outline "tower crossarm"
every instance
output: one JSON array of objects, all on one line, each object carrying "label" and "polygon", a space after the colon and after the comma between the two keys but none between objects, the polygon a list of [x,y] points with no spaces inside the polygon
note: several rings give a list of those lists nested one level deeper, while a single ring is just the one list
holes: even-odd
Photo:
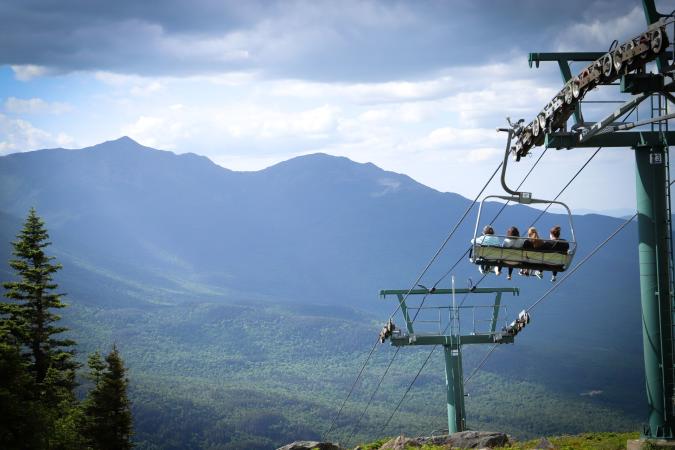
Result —
[{"label": "tower crossarm", "polygon": [[[585,94],[598,86],[611,84],[621,78],[636,72],[644,72],[646,64],[655,60],[661,61],[669,42],[666,33],[666,26],[673,22],[672,18],[662,17],[650,25],[646,31],[604,53],[590,52],[568,53],[531,53],[529,59],[530,67],[533,63],[538,67],[540,61],[558,61],[565,83],[563,87],[531,122],[518,127],[513,145],[510,150],[518,160],[533,148],[545,144],[547,135],[561,131],[566,132],[567,121],[574,113],[577,125],[583,125],[583,120],[579,106]],[[568,61],[591,61],[578,75],[571,77]],[[672,66],[659,63],[659,70],[672,70]]]}]

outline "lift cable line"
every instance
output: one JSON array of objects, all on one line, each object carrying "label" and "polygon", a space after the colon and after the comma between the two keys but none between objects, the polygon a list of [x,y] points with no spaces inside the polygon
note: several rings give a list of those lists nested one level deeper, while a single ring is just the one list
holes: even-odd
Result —
[{"label": "lift cable line", "polygon": [[[500,164],[482,189],[460,219],[453,229],[450,234],[423,273],[418,279],[413,287],[417,286],[421,278],[437,256],[466,217],[471,209],[475,204],[486,188],[492,180],[497,172],[501,168],[501,164]],[[372,401],[389,369],[400,349],[399,347],[391,359],[388,365],[380,379],[365,408],[358,420],[353,432],[349,437],[348,442],[355,433],[362,418]],[[435,282],[430,291],[433,291],[454,269],[466,257],[470,250],[470,247],[451,267],[439,280]],[[545,149],[540,155],[516,188],[518,189],[522,186],[546,153],[547,149]],[[428,295],[428,294],[423,297],[412,321],[415,321]],[[493,219],[493,222],[500,216],[508,204],[508,202],[501,206],[501,208]],[[465,294],[460,303],[460,307],[463,305],[469,293]],[[486,275],[485,275],[472,287],[477,287],[484,279]],[[392,315],[391,313],[390,320],[400,308],[400,303]],[[405,299],[409,294],[412,288],[406,295]],[[332,423],[330,431],[332,430]],[[351,395],[351,390],[349,395]]]},{"label": "lift cable line", "polygon": [[[385,423],[380,430],[381,433],[386,429],[394,415],[395,415],[399,408],[421,373],[429,361],[432,355],[438,346],[439,345],[435,345],[429,353],[418,371],[412,381],[407,388],[403,395],[390,415]],[[445,332],[449,326],[449,324],[447,325],[444,331]]]},{"label": "lift cable line", "polygon": [[[447,244],[478,200],[487,187],[502,167],[503,162],[500,162],[475,198],[465,211],[437,251],[415,281],[404,297],[404,301],[409,295],[411,291],[415,288],[432,265],[436,260]],[[365,368],[378,344],[379,338],[372,347],[351,388],[345,399],[342,403],[327,432],[325,433],[324,438],[328,436],[333,429],[344,407],[354,390],[365,369]],[[400,303],[399,305],[389,317],[389,322],[401,307]]]},{"label": "lift cable line", "polygon": [[[437,251],[412,285],[411,287],[403,298],[405,301],[410,294],[418,285],[422,278],[436,260],[447,244],[478,200],[487,187],[501,168],[503,163],[499,163],[497,167],[471,203],[460,218]],[[390,321],[400,308],[400,303],[399,305],[390,316]]]},{"label": "lift cable line", "polygon": [[[603,147],[598,147],[594,153],[589,158],[562,189],[555,198],[554,201],[564,192],[585,168],[601,149]],[[436,345],[431,351],[419,371],[410,384],[394,411],[396,411],[405,398],[407,394],[414,384],[420,373],[423,369],[436,348]],[[490,350],[486,356],[481,362],[467,378],[467,381],[470,380],[485,363],[489,357],[496,348],[498,344],[495,344]],[[544,155],[548,149],[545,149],[516,188],[517,191],[521,187]],[[491,224],[498,218],[505,209],[509,202],[509,200],[503,204],[501,208],[492,220]],[[459,262],[459,261],[433,286],[435,287],[441,280],[447,276],[450,272]],[[481,277],[481,279],[472,287],[476,287],[486,278],[487,273]],[[548,208],[544,209],[533,223],[534,225],[545,212]],[[465,294],[460,303],[460,307],[463,305],[469,293]],[[393,416],[392,414],[382,430],[384,430]],[[573,271],[562,278],[561,282],[569,276]],[[469,249],[464,253],[463,258],[471,250]],[[420,311],[418,308],[415,318],[416,318]],[[422,305],[426,298],[426,294],[422,301]],[[585,258],[583,262],[588,258]],[[556,287],[553,288],[548,291],[550,291]],[[529,309],[525,311],[529,312]]]},{"label": "lift cable line", "polygon": [[377,346],[377,344],[380,342],[379,337],[375,342],[368,355],[351,387],[349,392],[343,401],[337,413],[333,419],[328,430],[324,435],[323,439],[326,439],[333,429],[346,403],[350,397],[354,390],[364,371],[366,366]]},{"label": "lift cable line", "polygon": [[[599,152],[603,147],[598,147],[595,151],[586,161],[570,180],[568,182],[555,197],[552,201],[557,201],[560,196],[571,184],[576,178],[586,167],[593,159]],[[548,210],[551,207],[552,203],[549,203],[539,214],[536,218],[531,224],[530,227],[534,226]]]},{"label": "lift cable line", "polygon": [[383,381],[394,361],[399,352],[402,347],[397,347],[396,351],[390,360],[385,370],[376,387],[372,393],[366,406],[360,415],[352,431],[346,441],[346,443],[350,442],[352,438],[356,433],[363,418],[366,412],[371,404]]},{"label": "lift cable line", "polygon": [[468,377],[464,379],[464,384],[466,385],[483,366],[491,355],[494,350],[496,349],[499,344],[494,344],[485,356],[477,366]]},{"label": "lift cable line", "polygon": [[[595,151],[582,166],[567,184],[563,188],[553,200],[556,201],[560,196],[574,180],[585,168],[591,161],[599,152],[603,147],[598,147]],[[624,129],[617,127],[622,127],[630,125],[630,124],[623,125],[637,107],[636,104],[630,111],[622,121],[622,125],[616,125],[613,130]],[[540,213],[530,226],[534,226],[543,215],[550,208],[551,204],[549,203]],[[635,126],[643,125],[651,122],[647,121],[641,121],[645,123],[639,123],[637,122],[633,123],[631,128]]]},{"label": "lift cable line", "polygon": [[[455,268],[466,257],[470,250],[469,247],[464,253],[451,267],[432,287],[430,291],[433,291]],[[519,184],[516,189],[520,189],[525,182],[539,163],[545,154],[548,149],[545,149],[539,156],[535,162],[526,174]],[[388,371],[391,364],[398,353],[398,350],[397,350],[379,381],[377,386],[374,392],[371,397],[371,401],[381,384]],[[425,301],[429,294],[425,294],[421,301],[420,306],[417,310],[412,320],[414,322],[420,312],[423,305]],[[495,216],[492,221],[493,222],[498,218],[505,209],[509,202],[505,202],[502,206],[498,212]],[[467,210],[467,213],[477,201],[477,199],[482,193],[485,189],[489,181],[474,200]],[[487,274],[484,274],[478,282],[471,287],[476,288],[485,278]],[[468,296],[468,293],[463,296],[463,297],[460,303],[460,307],[463,305]],[[429,355],[427,359],[428,360],[436,347],[434,347]],[[466,212],[460,221],[460,224],[466,216]],[[370,400],[366,406],[366,409],[370,406]],[[400,307],[400,303],[398,308],[394,311],[394,315]],[[412,384],[414,384],[414,379],[413,381],[408,390],[412,387]],[[494,172],[490,180],[495,176]],[[459,222],[455,228],[455,229],[459,226]],[[404,399],[405,395],[401,400],[401,403]],[[350,437],[351,438],[355,432],[355,430]],[[500,166],[496,169],[499,170]],[[357,423],[360,422],[361,418]],[[423,365],[422,369],[425,367]],[[416,375],[415,379],[418,377]]]},{"label": "lift cable line", "polygon": [[[585,257],[560,279],[560,281],[547,290],[539,299],[526,309],[526,313],[530,311],[542,301],[561,284],[563,283],[606,244],[637,217],[638,213],[636,213],[628,219],[614,231],[611,235],[598,245]],[[671,182],[671,187],[673,183]]]},{"label": "lift cable line", "polygon": [[[624,228],[637,217],[638,213],[636,213],[628,219],[621,225],[607,238],[601,243],[593,249],[591,253],[590,253],[561,278],[559,282],[551,287],[538,299],[530,306],[526,310],[528,313],[541,302],[554,290],[568,278],[589,259],[596,253]],[[496,343],[490,350],[478,366],[464,382],[465,384],[468,383],[475,374],[486,362],[498,345]],[[669,184],[671,188],[675,181],[675,180]]]},{"label": "lift cable line", "polygon": [[[548,290],[529,307],[525,311],[528,313],[574,273],[586,262],[623,229],[637,217],[637,212],[621,225],[610,235],[577,264],[567,273],[562,277],[558,283],[554,285]],[[420,369],[410,384],[391,415],[381,430],[384,430],[414,384],[419,375],[426,365],[436,347],[434,347],[431,351]],[[472,379],[475,374],[486,362],[496,348],[498,344],[495,344],[477,367],[466,380],[465,383]],[[671,188],[675,183],[675,179],[669,185]],[[477,284],[484,279],[486,274],[485,274]]]},{"label": "lift cable line", "polygon": [[[451,267],[447,272],[437,280],[431,288],[434,289],[455,269],[458,264],[464,260],[471,250],[470,246]],[[527,179],[546,153],[548,149],[545,149],[540,155],[524,177],[519,184],[516,189],[520,189]],[[492,224],[498,218],[505,209],[509,202],[508,201],[502,205],[502,206],[491,222]],[[413,323],[417,317],[428,295],[425,295],[421,301],[420,307],[417,311],[413,319]],[[473,287],[477,287],[485,277],[484,275]],[[466,298],[466,294],[460,304],[463,304]]]},{"label": "lift cable line", "polygon": [[[607,238],[601,243],[590,253],[554,285],[536,301],[529,307],[525,311],[529,312],[535,307],[575,272],[582,265],[586,262],[633,220],[634,220],[638,213],[636,213],[621,225]],[[437,346],[434,346],[411,382],[384,425],[380,430],[384,431],[397,411],[431,357]],[[496,344],[488,353],[488,354],[480,364],[480,366],[484,365],[496,346]],[[467,381],[473,377],[474,373],[472,373],[467,379]],[[675,182],[675,179],[670,185],[672,186]]]}]

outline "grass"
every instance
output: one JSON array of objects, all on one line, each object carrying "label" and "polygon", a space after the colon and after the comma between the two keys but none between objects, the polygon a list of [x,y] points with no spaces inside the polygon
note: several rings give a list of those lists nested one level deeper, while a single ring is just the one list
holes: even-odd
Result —
[{"label": "grass", "polygon": [[[556,450],[625,450],[627,441],[633,439],[639,439],[639,432],[622,433],[603,432],[599,433],[587,433],[571,436],[548,437],[547,439]],[[496,448],[495,450],[528,450],[537,448],[541,438],[520,442],[516,442],[507,447]],[[405,450],[447,450],[447,447],[434,445],[425,445],[421,447],[407,446]],[[360,448],[364,450],[377,450],[389,439],[382,439],[371,443],[363,445]]]}]

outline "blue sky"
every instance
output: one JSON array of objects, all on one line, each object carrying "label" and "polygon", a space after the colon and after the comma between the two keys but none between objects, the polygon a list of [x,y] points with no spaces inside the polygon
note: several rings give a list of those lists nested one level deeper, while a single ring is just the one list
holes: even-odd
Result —
[{"label": "blue sky", "polygon": [[[324,152],[404,173],[433,188],[473,197],[501,157],[506,138],[494,131],[507,117],[531,119],[562,86],[556,66],[549,63],[536,70],[527,67],[528,51],[605,51],[614,39],[622,41],[646,28],[640,2],[623,0],[581,2],[497,1],[210,1],[32,1],[4,0],[0,6],[0,154],[54,147],[79,148],[127,135],[145,145],[174,151],[199,153],[233,170],[256,170],[301,154]],[[604,149],[562,198],[576,210],[634,209],[633,154],[626,149]],[[553,197],[594,149],[549,152],[525,187],[539,197]],[[591,93],[586,99],[622,99],[615,86]],[[510,166],[509,178],[515,185],[534,159]],[[656,1],[661,13],[675,10],[675,1]],[[587,118],[600,118],[604,111],[588,107]]]}]

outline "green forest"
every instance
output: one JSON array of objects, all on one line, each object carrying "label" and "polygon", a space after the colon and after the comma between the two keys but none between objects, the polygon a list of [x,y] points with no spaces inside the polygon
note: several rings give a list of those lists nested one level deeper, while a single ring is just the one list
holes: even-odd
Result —
[{"label": "green forest", "polygon": [[[87,370],[82,371],[82,364],[75,358],[77,342],[63,336],[69,329],[59,325],[60,317],[56,312],[66,306],[53,275],[62,268],[47,252],[49,235],[41,218],[31,208],[22,230],[12,244],[14,258],[8,263],[16,273],[16,280],[4,282],[6,302],[0,302],[0,429],[0,441],[4,449],[132,449],[132,418],[127,392],[128,381],[123,361],[115,344],[104,359],[98,351],[88,355]],[[83,395],[76,395],[83,387],[87,392]]]}]

